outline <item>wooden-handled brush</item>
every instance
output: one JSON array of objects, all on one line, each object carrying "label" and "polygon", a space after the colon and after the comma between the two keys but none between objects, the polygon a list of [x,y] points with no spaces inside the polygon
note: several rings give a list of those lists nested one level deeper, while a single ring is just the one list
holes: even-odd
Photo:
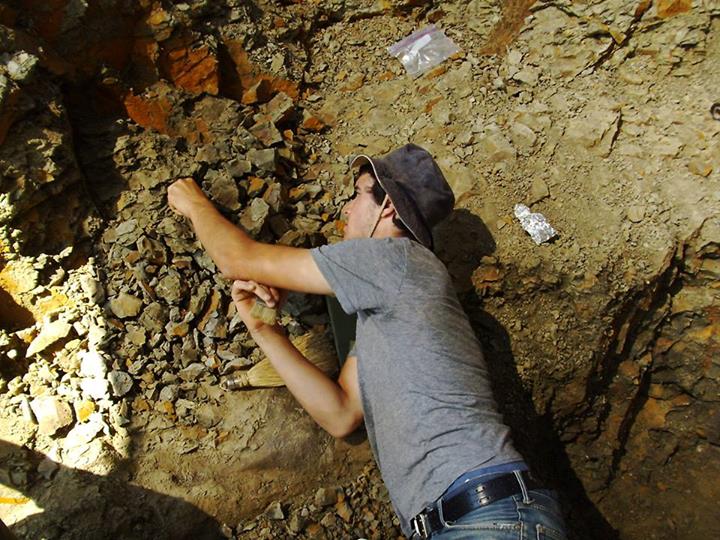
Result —
[{"label": "wooden-handled brush", "polygon": [[[332,341],[325,330],[312,330],[306,334],[290,340],[294,346],[311,362],[328,375],[332,375],[338,369],[338,363],[334,346]],[[275,387],[284,386],[284,382],[268,359],[265,358],[248,370],[234,373],[223,380],[220,385],[227,390],[233,390],[250,387]]]}]

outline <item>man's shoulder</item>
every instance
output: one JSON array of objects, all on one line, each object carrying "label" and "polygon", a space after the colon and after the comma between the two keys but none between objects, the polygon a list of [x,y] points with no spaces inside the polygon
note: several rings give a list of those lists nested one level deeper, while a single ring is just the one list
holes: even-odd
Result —
[{"label": "man's shoulder", "polygon": [[376,256],[388,256],[396,254],[406,254],[412,241],[406,238],[359,238],[343,240],[335,243],[322,246],[313,250],[321,253],[354,256],[361,256],[365,255]]}]

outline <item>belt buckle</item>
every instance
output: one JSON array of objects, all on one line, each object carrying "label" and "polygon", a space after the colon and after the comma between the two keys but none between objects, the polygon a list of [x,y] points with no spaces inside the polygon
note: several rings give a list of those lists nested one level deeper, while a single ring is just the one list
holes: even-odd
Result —
[{"label": "belt buckle", "polygon": [[429,538],[431,530],[430,523],[428,516],[423,512],[421,512],[411,519],[411,523],[413,531],[416,534],[422,539],[425,540]]}]

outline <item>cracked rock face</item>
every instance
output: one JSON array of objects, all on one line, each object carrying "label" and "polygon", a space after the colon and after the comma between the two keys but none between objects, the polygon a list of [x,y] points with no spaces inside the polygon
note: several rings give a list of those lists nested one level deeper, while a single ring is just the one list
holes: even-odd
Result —
[{"label": "cracked rock face", "polygon": [[[718,198],[720,123],[708,113],[720,84],[713,61],[720,56],[717,6],[674,0],[638,4],[624,0],[596,2],[384,1],[126,3],[112,0],[101,10],[89,3],[60,1],[47,6],[18,0],[0,8],[0,350],[0,430],[4,496],[36,500],[7,510],[2,517],[20,538],[53,537],[67,518],[100,536],[174,537],[303,538],[392,538],[401,534],[366,443],[334,441],[320,431],[283,388],[225,392],[220,378],[258,363],[263,356],[236,317],[226,283],[184,220],[167,208],[166,189],[177,178],[192,176],[225,216],[258,240],[309,248],[342,238],[341,208],[354,192],[347,157],[358,153],[378,155],[411,140],[433,152],[457,198],[456,210],[436,233],[437,255],[445,262],[485,352],[499,404],[533,470],[560,492],[572,537],[639,539],[712,536],[720,473],[718,418]],[[462,51],[417,79],[410,79],[386,47],[431,22],[440,25]],[[293,337],[328,327],[323,301],[302,296],[291,298],[279,318]],[[559,235],[537,247],[512,215],[517,203],[545,216]],[[163,520],[125,502],[140,497],[173,518]],[[131,466],[133,483],[122,481]]]}]

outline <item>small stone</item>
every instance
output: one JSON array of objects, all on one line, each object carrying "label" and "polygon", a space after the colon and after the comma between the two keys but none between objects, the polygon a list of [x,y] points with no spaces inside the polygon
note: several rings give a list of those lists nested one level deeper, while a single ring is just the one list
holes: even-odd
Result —
[{"label": "small stone", "polygon": [[201,363],[193,363],[178,372],[179,377],[183,380],[187,382],[196,380],[202,372],[203,373],[207,368]]},{"label": "small stone", "polygon": [[142,305],[142,300],[125,292],[121,292],[118,296],[110,299],[110,307],[113,313],[118,317],[122,319],[137,316],[141,309]]},{"label": "small stone", "polygon": [[275,126],[272,122],[261,122],[250,128],[250,132],[265,146],[269,147],[275,144],[281,143],[283,140],[282,136]]},{"label": "small stone", "polygon": [[304,111],[302,126],[302,128],[308,131],[318,133],[325,129],[327,125],[323,120],[307,111]]},{"label": "small stone", "polygon": [[713,167],[710,162],[699,157],[697,157],[688,162],[688,168],[692,173],[702,177],[706,177],[710,175],[713,171]]},{"label": "small stone", "polygon": [[321,525],[326,528],[332,528],[336,526],[336,519],[334,515],[332,513],[328,512],[323,517],[320,522]]},{"label": "small stone", "polygon": [[83,378],[80,383],[80,387],[83,393],[96,400],[100,400],[108,398],[108,381],[100,378]]},{"label": "small stone", "polygon": [[505,89],[506,86],[504,81],[502,78],[498,77],[499,78],[495,78],[492,82],[493,88],[497,90],[501,90]]},{"label": "small stone", "polygon": [[270,212],[270,207],[263,199],[257,198],[252,201],[249,207],[243,213],[240,220],[241,225],[249,232],[252,234],[256,234],[260,232]]},{"label": "small stone", "polygon": [[248,197],[253,198],[260,196],[264,191],[268,183],[262,178],[254,176],[248,178],[249,183],[247,189]]},{"label": "small stone", "polygon": [[294,513],[290,518],[288,525],[289,528],[292,532],[297,534],[303,530],[307,522],[307,518],[302,516],[298,513]]},{"label": "small stone", "polygon": [[480,140],[479,146],[485,155],[489,163],[493,164],[504,161],[514,161],[516,157],[516,150],[509,141],[498,132],[490,132]]},{"label": "small stone", "polygon": [[161,265],[166,264],[166,254],[164,245],[159,241],[146,236],[142,236],[137,240],[136,244],[138,251],[143,258],[152,264]]},{"label": "small stone", "polygon": [[271,148],[269,149],[252,149],[248,151],[246,157],[252,164],[258,170],[272,173],[275,172],[277,159],[277,153],[276,149]]},{"label": "small stone", "polygon": [[338,500],[337,488],[333,487],[329,488],[322,487],[317,490],[314,498],[316,506],[321,507],[325,507],[331,505],[336,504]]},{"label": "small stone", "polygon": [[241,177],[251,172],[252,166],[251,162],[245,159],[234,159],[226,163],[227,172],[234,177]]},{"label": "small stone", "polygon": [[231,175],[225,171],[208,171],[206,175],[205,181],[208,186],[208,192],[212,200],[230,210],[236,210],[240,208],[239,197],[239,191],[235,181]]},{"label": "small stone", "polygon": [[633,205],[628,208],[627,216],[630,221],[634,223],[639,223],[644,219],[645,215],[645,207],[640,205]]},{"label": "small stone", "polygon": [[529,202],[531,205],[542,200],[546,198],[550,195],[549,189],[545,181],[541,178],[537,178],[532,181],[530,192],[530,200]]},{"label": "small stone", "polygon": [[159,297],[163,299],[170,304],[178,304],[184,297],[187,292],[187,281],[181,277],[178,272],[171,268],[168,272],[159,282],[155,290]]},{"label": "small stone", "polygon": [[284,520],[285,516],[280,503],[276,501],[271,503],[266,509],[264,513],[271,520]]},{"label": "small stone", "polygon": [[148,333],[152,335],[157,334],[163,330],[167,321],[167,310],[158,302],[153,302],[146,307],[139,319],[140,324],[141,323]]},{"label": "small stone", "polygon": [[40,396],[30,401],[30,406],[39,425],[39,433],[47,435],[52,435],[62,428],[71,424],[73,420],[72,410],[67,403],[53,396]]},{"label": "small stone", "polygon": [[38,353],[43,351],[59,340],[67,337],[72,327],[68,322],[61,320],[56,321],[43,324],[41,331],[30,344],[26,352],[26,356],[30,357]]},{"label": "small stone", "polygon": [[287,192],[279,182],[277,182],[269,185],[262,198],[269,206],[274,213],[279,214],[287,199]]},{"label": "small stone", "polygon": [[656,4],[656,10],[658,18],[668,18],[678,14],[690,11],[692,8],[692,0],[658,0]]},{"label": "small stone", "polygon": [[7,72],[11,79],[20,82],[24,81],[29,82],[32,78],[35,71],[35,68],[39,61],[39,58],[26,52],[22,51],[17,53],[8,60],[6,64]]},{"label": "small stone", "polygon": [[80,277],[80,285],[89,302],[96,304],[100,304],[104,299],[105,295],[103,287],[99,281],[88,275],[84,275]]},{"label": "small stone", "polygon": [[346,500],[342,500],[336,504],[336,511],[337,515],[347,523],[350,523],[352,518],[353,512]]},{"label": "small stone", "polygon": [[290,119],[295,108],[293,100],[283,92],[279,92],[266,106],[266,111],[273,123],[280,124]]},{"label": "small stone", "polygon": [[80,353],[81,360],[80,365],[80,374],[84,377],[91,377],[104,378],[107,372],[107,367],[105,359],[97,350],[89,350]]},{"label": "small stone", "polygon": [[540,71],[538,68],[526,68],[519,71],[512,76],[513,79],[528,85],[529,86],[534,86],[537,84]]},{"label": "small stone", "polygon": [[195,415],[199,424],[208,429],[216,425],[222,418],[214,406],[208,403],[202,403],[196,410]]},{"label": "small stone", "polygon": [[269,101],[272,96],[272,86],[269,80],[265,79],[262,79],[242,94],[241,102],[246,105],[262,103]]},{"label": "small stone", "polygon": [[120,397],[128,393],[132,387],[133,383],[131,376],[125,372],[116,370],[109,372],[108,379],[112,387],[113,393],[116,397]]},{"label": "small stone", "polygon": [[511,127],[510,134],[511,140],[514,145],[522,150],[527,151],[531,150],[535,143],[537,138],[533,130],[524,124],[517,122]]},{"label": "small stone", "polygon": [[73,450],[80,452],[84,450],[89,443],[102,431],[105,426],[101,413],[97,412],[91,415],[86,422],[76,425],[72,428],[63,442],[63,452],[71,452],[74,454]]},{"label": "small stone", "polygon": [[95,403],[89,400],[82,400],[84,401],[75,402],[73,406],[77,420],[80,422],[84,422],[89,418],[91,414],[95,412],[96,408]]},{"label": "small stone", "polygon": [[178,397],[179,393],[179,389],[177,385],[171,384],[162,388],[159,394],[159,398],[161,401],[174,402]]}]

